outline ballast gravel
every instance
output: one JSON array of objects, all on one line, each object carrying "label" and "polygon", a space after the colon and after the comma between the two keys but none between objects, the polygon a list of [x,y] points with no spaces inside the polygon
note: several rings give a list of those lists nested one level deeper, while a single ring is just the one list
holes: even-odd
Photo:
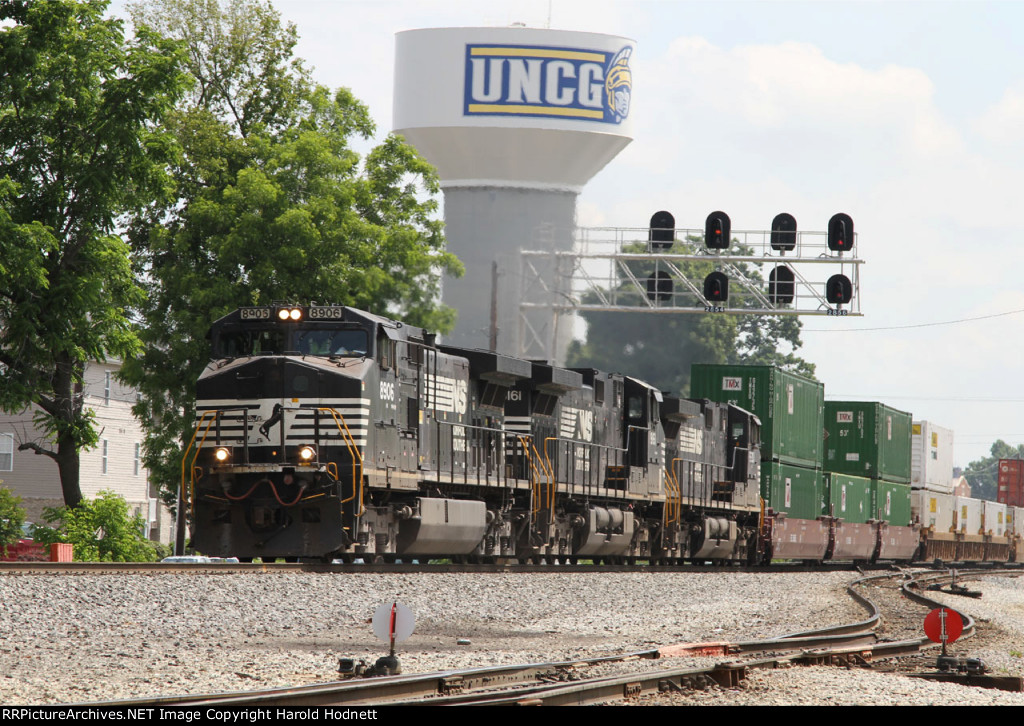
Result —
[{"label": "ballast gravel", "polygon": [[[182,573],[156,574],[0,574],[0,703],[7,705],[83,703],[148,696],[222,692],[322,682],[335,679],[340,656],[372,663],[388,649],[374,637],[370,621],[378,604],[398,601],[412,610],[417,621],[413,635],[397,647],[404,673],[505,664],[554,661],[640,651],[683,642],[759,638],[860,619],[864,612],[844,592],[850,573],[766,574],[736,573],[409,574],[233,573]],[[717,689],[641,700],[643,704],[879,704],[1000,703],[1024,705],[1024,695],[919,682],[905,677],[856,670],[796,668],[776,671],[753,671],[739,690]],[[991,622],[1005,637],[988,643],[989,653],[976,654],[999,671],[1020,676],[1024,669],[1024,582],[1013,578],[988,577],[971,585],[984,591],[984,600],[950,604]],[[651,661],[667,668],[686,667],[686,660]]]}]

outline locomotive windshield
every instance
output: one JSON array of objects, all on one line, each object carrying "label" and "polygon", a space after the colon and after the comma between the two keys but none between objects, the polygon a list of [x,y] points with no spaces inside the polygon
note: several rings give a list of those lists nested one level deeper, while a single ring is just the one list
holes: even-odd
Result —
[{"label": "locomotive windshield", "polygon": [[361,328],[341,328],[332,326],[298,327],[262,322],[254,325],[236,326],[225,326],[214,338],[214,356],[220,358],[231,358],[258,355],[281,355],[290,354],[324,356],[361,357],[368,355],[368,334]]},{"label": "locomotive windshield", "polygon": [[267,329],[259,330],[246,329],[223,332],[218,336],[215,347],[215,356],[219,358],[230,358],[264,354],[277,354],[283,350],[285,341],[284,331],[277,329]]},{"label": "locomotive windshield", "polygon": [[361,329],[354,329],[332,330],[316,329],[314,330],[298,330],[295,335],[296,350],[302,354],[325,356],[359,357],[367,355],[367,333]]}]

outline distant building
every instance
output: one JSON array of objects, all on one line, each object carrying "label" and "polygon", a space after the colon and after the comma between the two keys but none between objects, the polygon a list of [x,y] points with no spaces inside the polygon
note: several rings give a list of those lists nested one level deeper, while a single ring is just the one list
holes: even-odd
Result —
[{"label": "distant building", "polygon": [[[173,531],[173,518],[160,501],[142,462],[143,430],[131,411],[137,395],[133,389],[120,383],[115,377],[121,365],[117,360],[103,363],[88,363],[84,373],[85,406],[95,412],[95,426],[100,435],[96,448],[80,452],[80,484],[84,498],[94,498],[100,491],[110,490],[124,497],[132,513],[143,515],[147,528],[146,536],[152,540],[169,544]],[[22,499],[27,521],[43,523],[42,508],[64,505],[57,464],[51,458],[28,450],[18,451],[21,444],[32,441],[49,448],[45,433],[34,425],[35,408],[28,408],[17,414],[0,413],[0,483]]]},{"label": "distant building", "polygon": [[972,497],[972,488],[965,477],[961,476],[956,476],[953,480],[953,492],[954,496]]}]

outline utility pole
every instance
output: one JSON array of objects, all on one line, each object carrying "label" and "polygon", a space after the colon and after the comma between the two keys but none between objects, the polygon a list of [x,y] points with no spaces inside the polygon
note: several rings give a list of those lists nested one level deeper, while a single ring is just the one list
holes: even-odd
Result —
[{"label": "utility pole", "polygon": [[492,261],[491,290],[490,316],[489,339],[489,348],[492,353],[497,351],[498,328],[497,325],[497,296],[498,270],[497,261]]}]

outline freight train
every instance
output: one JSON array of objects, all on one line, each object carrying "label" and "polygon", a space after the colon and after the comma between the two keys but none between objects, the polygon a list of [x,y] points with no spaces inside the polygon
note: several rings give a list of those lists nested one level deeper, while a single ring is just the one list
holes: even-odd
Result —
[{"label": "freight train", "polygon": [[[910,559],[929,554],[920,522],[887,520],[888,504],[868,503],[871,515],[852,521],[824,503],[809,515],[790,508],[790,483],[771,494],[774,471],[788,471],[762,448],[762,421],[758,414],[727,400],[671,397],[635,377],[583,368],[569,369],[489,352],[442,346],[429,331],[348,307],[278,304],[237,309],[211,327],[212,359],[197,381],[196,428],[182,463],[182,498],[192,526],[191,546],[203,554],[247,559],[372,560],[451,558],[457,561],[574,561],[675,563],[683,561],[757,563],[779,558],[814,560]],[[774,417],[770,434],[777,438],[782,424]],[[793,388],[776,393],[792,404]]]}]

